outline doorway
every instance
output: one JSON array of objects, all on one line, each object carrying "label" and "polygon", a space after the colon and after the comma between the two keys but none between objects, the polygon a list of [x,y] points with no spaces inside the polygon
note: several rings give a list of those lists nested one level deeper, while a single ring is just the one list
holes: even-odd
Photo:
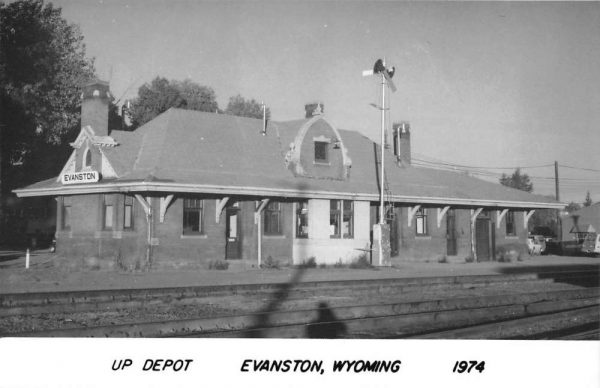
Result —
[{"label": "doorway", "polygon": [[241,234],[240,209],[236,203],[231,206],[226,208],[226,259],[241,259]]},{"label": "doorway", "polygon": [[493,233],[491,226],[491,220],[488,211],[482,211],[476,220],[475,227],[476,236],[475,237],[476,249],[477,261],[490,261],[492,258],[492,251],[491,246],[492,238],[491,234]]}]

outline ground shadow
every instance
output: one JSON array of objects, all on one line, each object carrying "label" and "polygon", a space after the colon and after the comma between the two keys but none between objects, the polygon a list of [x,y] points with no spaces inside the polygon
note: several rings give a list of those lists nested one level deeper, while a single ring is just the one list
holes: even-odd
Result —
[{"label": "ground shadow", "polygon": [[290,291],[300,280],[306,268],[302,267],[298,267],[294,272],[292,277],[289,282],[283,283],[279,285],[266,306],[257,313],[255,322],[249,329],[248,338],[262,338],[266,336],[265,332],[268,328],[271,314],[277,311],[283,302],[288,299]]},{"label": "ground shadow", "polygon": [[308,325],[306,329],[306,337],[311,338],[331,339],[344,337],[347,333],[347,328],[345,324],[339,321],[329,306],[326,302],[320,302],[318,306],[318,317]]},{"label": "ground shadow", "polygon": [[600,287],[600,264],[574,264],[572,265],[557,265],[510,267],[500,269],[500,273],[505,274],[535,273],[541,279],[551,279],[556,283],[564,283],[584,287]]}]

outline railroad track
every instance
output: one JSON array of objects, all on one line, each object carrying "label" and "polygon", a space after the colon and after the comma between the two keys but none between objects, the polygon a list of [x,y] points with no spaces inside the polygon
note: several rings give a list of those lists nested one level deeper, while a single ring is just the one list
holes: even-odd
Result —
[{"label": "railroad track", "polygon": [[[537,338],[594,338],[599,319],[600,288],[559,287],[547,275],[543,280],[533,274],[520,274],[381,280],[301,283],[293,284],[257,284],[233,286],[94,291],[66,293],[13,294],[0,296],[0,317],[43,315],[49,312],[69,314],[85,311],[146,309],[150,306],[175,305],[188,306],[195,303],[206,303],[207,298],[222,297],[224,303],[236,296],[243,300],[271,299],[269,306],[261,312],[221,316],[134,322],[125,324],[93,325],[54,330],[39,330],[9,334],[23,336],[93,337],[265,337],[288,338],[307,337],[388,338]],[[598,274],[565,273],[559,276],[581,280]],[[358,298],[361,304],[350,304],[355,300],[347,295]],[[529,292],[517,292],[510,289],[529,289]],[[273,294],[287,302],[272,299]],[[315,307],[320,300],[328,302]],[[536,288],[547,290],[530,292]],[[281,306],[294,300],[290,306]]]},{"label": "railroad track", "polygon": [[[183,287],[98,290],[0,294],[0,317],[47,313],[71,313],[112,309],[124,309],[141,308],[155,304],[184,304],[200,302],[207,298],[223,296],[240,295],[258,297],[268,297],[274,293],[286,288],[290,298],[300,298],[317,293],[332,295],[350,290],[372,294],[397,293],[405,293],[426,288],[430,290],[454,288],[465,289],[508,283],[550,283],[554,280],[550,278],[541,278],[536,274],[526,273],[509,275],[454,276],[369,280],[356,280],[286,283],[249,284],[235,285]],[[581,278],[592,274],[574,271],[561,273],[562,278]]]}]

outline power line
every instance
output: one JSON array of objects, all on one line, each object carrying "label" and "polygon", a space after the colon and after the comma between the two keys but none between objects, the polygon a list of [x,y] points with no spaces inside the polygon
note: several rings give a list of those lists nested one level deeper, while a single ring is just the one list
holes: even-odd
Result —
[{"label": "power line", "polygon": [[559,164],[560,167],[564,167],[564,168],[580,170],[596,172],[600,172],[600,170],[596,169],[587,168],[577,167],[570,166],[561,164]]},{"label": "power line", "polygon": [[414,159],[423,161],[428,162],[426,159],[429,159],[432,161],[435,161],[445,165],[452,166],[468,168],[481,169],[498,169],[502,170],[506,169],[509,170],[513,170],[518,168],[523,169],[530,168],[528,169],[535,168],[553,167],[555,164],[534,165],[530,166],[517,166],[503,167],[481,166],[476,166],[457,164],[430,157],[426,155],[415,153],[415,155],[419,155],[425,159],[413,158]]}]

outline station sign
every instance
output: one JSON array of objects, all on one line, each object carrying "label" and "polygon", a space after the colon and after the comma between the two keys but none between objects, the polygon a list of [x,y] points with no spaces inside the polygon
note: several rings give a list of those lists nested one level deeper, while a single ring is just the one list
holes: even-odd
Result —
[{"label": "station sign", "polygon": [[73,184],[88,183],[93,183],[99,181],[100,175],[98,171],[86,171],[84,172],[66,173],[61,175],[61,183],[65,185]]}]

